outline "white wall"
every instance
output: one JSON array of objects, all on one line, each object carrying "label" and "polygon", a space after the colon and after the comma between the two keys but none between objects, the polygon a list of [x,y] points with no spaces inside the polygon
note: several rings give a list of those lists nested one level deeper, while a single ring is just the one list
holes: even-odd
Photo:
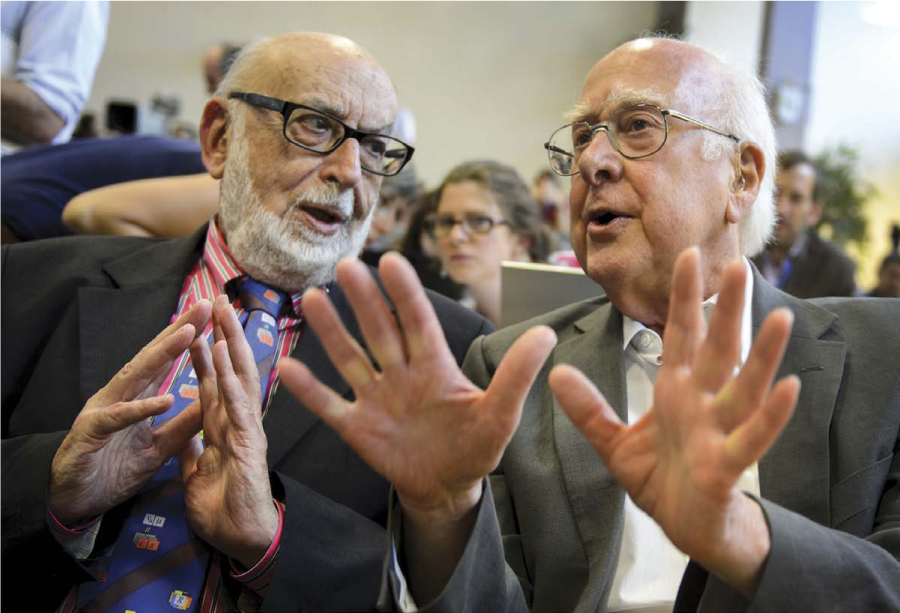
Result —
[{"label": "white wall", "polygon": [[812,75],[812,99],[805,148],[812,153],[843,143],[853,145],[860,152],[862,176],[876,186],[881,195],[868,207],[870,243],[865,251],[853,253],[859,264],[857,282],[867,289],[874,285],[876,265],[889,249],[889,223],[900,223],[900,73],[900,54],[894,52],[900,45],[900,7],[895,3],[884,3],[895,8],[878,17],[877,25],[864,20],[863,12],[876,3],[870,2],[819,2]]},{"label": "white wall", "polygon": [[220,39],[244,41],[294,30],[326,31],[346,35],[369,49],[384,65],[398,88],[401,104],[412,109],[418,121],[417,171],[433,185],[456,163],[476,157],[490,157],[513,164],[527,179],[547,165],[542,143],[561,122],[561,114],[573,104],[587,71],[605,52],[639,32],[654,27],[657,9],[656,2],[569,3],[565,2],[489,3],[341,2],[113,2],[107,44],[88,107],[101,112],[110,97],[146,102],[156,93],[177,93],[183,101],[182,116],[198,121],[206,96],[200,66],[205,50]]},{"label": "white wall", "polygon": [[765,3],[760,1],[719,2],[711,1],[692,1],[687,4],[685,16],[685,39],[702,46],[729,63],[740,64],[757,71],[764,27]]}]

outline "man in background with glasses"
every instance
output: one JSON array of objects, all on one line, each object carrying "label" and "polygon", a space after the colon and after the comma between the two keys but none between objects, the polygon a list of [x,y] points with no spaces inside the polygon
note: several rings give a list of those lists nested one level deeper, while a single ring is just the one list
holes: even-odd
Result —
[{"label": "man in background with glasses", "polygon": [[[339,318],[357,331],[346,295],[333,283],[338,259],[356,256],[364,243],[383,177],[396,175],[412,157],[413,149],[390,134],[398,102],[388,75],[367,52],[348,39],[324,34],[288,34],[247,46],[204,109],[200,129],[203,160],[210,174],[221,181],[219,214],[191,238],[168,241],[90,237],[4,247],[2,319],[3,487],[3,584],[43,586],[28,593],[30,611],[220,611],[373,610],[377,596],[384,547],[389,485],[364,464],[335,434],[289,394],[277,391],[279,374],[271,363],[289,354],[306,363],[343,395],[352,391],[331,366],[316,334],[306,326],[300,296],[315,286],[330,292]],[[445,298],[431,296],[457,363],[474,338],[492,329],[485,320]],[[237,315],[254,315],[267,326],[242,330]],[[265,300],[277,305],[271,312],[250,310]],[[173,471],[173,477],[149,488],[163,471]]]},{"label": "man in background with glasses", "polygon": [[571,177],[571,239],[581,265],[609,296],[581,302],[475,341],[461,372],[455,369],[412,271],[396,257],[383,257],[381,269],[403,324],[398,330],[379,308],[375,285],[355,263],[341,263],[345,290],[371,298],[357,314],[380,370],[346,340],[321,291],[304,298],[305,312],[347,379],[355,381],[356,404],[338,401],[303,365],[282,361],[283,383],[335,428],[358,453],[393,484],[395,493],[384,595],[403,611],[631,611],[712,610],[806,611],[897,610],[900,606],[900,380],[894,356],[900,354],[900,304],[896,301],[800,301],[773,288],[746,259],[762,249],[772,229],[775,141],[762,86],[753,75],[729,66],[695,46],[674,40],[640,39],[616,48],[591,69],[568,123],[545,144],[554,171]]}]

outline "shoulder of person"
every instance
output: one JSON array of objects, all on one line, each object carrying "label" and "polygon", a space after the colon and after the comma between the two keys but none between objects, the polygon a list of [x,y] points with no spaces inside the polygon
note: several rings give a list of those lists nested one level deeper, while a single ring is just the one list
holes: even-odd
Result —
[{"label": "shoulder of person", "polygon": [[582,300],[510,326],[502,328],[485,338],[484,347],[485,354],[494,354],[501,355],[523,334],[532,327],[543,325],[549,327],[556,333],[559,344],[578,333],[576,324],[580,321],[604,307],[610,308],[609,298],[604,295],[598,297]]},{"label": "shoulder of person", "polygon": [[824,238],[814,231],[810,231],[809,248],[811,254],[819,261],[825,260],[830,265],[840,265],[845,268],[855,270],[855,263],[838,244]]}]

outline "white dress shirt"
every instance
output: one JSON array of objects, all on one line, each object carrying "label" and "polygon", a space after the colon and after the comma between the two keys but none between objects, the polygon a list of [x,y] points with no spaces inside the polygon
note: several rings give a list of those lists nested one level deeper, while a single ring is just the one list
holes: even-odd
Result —
[{"label": "white dress shirt", "polygon": [[[608,602],[609,612],[627,612],[656,613],[671,612],[681,579],[689,558],[676,548],[652,519],[635,505],[630,496],[626,495],[623,533],[618,561]],[[623,315],[623,345],[625,359],[628,423],[633,424],[643,416],[652,405],[653,389],[660,366],[663,346],[659,334],[638,322]],[[753,287],[753,278],[749,263],[744,259],[747,275],[741,330],[741,366],[746,361],[752,341],[750,299]],[[742,490],[759,495],[758,466],[754,464],[740,477],[739,486]],[[717,294],[704,302],[704,312],[708,315],[717,299]]]}]

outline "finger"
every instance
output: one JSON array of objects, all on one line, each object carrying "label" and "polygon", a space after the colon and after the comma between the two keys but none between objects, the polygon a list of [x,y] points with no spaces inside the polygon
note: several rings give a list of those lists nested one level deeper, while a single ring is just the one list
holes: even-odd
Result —
[{"label": "finger", "polygon": [[404,347],[396,321],[381,292],[365,265],[357,259],[345,259],[337,265],[337,279],[348,298],[359,323],[368,347],[382,371],[396,368],[405,365]]},{"label": "finger", "polygon": [[154,430],[154,442],[162,458],[168,458],[173,456],[186,445],[201,429],[203,425],[203,416],[200,402],[195,401],[186,407],[177,415],[158,428]]},{"label": "finger", "polygon": [[692,364],[695,355],[705,335],[705,321],[703,317],[701,305],[703,288],[699,250],[694,246],[683,251],[678,257],[675,263],[663,341],[664,355],[664,366],[688,366]]},{"label": "finger", "polygon": [[770,314],[764,322],[749,353],[747,361],[736,379],[719,393],[715,401],[718,418],[725,431],[730,431],[752,414],[766,398],[778,369],[789,339],[794,315],[788,309],[778,309]]},{"label": "finger", "polygon": [[146,346],[113,377],[111,381],[95,395],[96,401],[103,407],[119,402],[130,401],[145,391],[147,387],[157,379],[189,346],[196,334],[196,330],[192,324],[186,324],[157,343]]},{"label": "finger", "polygon": [[764,404],[757,410],[740,426],[730,433],[726,441],[727,459],[731,468],[736,474],[758,460],[768,451],[788,422],[796,405],[800,389],[800,381],[797,376],[792,375],[779,381],[775,386]]},{"label": "finger", "polygon": [[93,413],[89,422],[89,434],[98,437],[108,436],[153,416],[162,414],[169,409],[174,401],[174,397],[170,394],[127,402],[121,402],[113,404]]},{"label": "finger", "polygon": [[746,278],[746,268],[743,262],[739,260],[728,264],[724,270],[722,282],[706,338],[699,351],[693,370],[695,380],[703,390],[714,393],[718,391],[731,377],[740,357],[742,321]]},{"label": "finger", "polygon": [[317,379],[305,364],[293,358],[288,358],[279,359],[278,366],[281,384],[290,392],[300,400],[305,407],[317,415],[337,432],[343,436],[351,411],[350,405],[347,401]]},{"label": "finger", "polygon": [[230,305],[228,298],[225,294],[221,294],[216,297],[212,310],[213,334],[213,343],[217,343],[221,340],[224,340],[224,336],[219,319],[219,315],[216,311],[215,305]]},{"label": "finger", "polygon": [[189,440],[188,444],[183,447],[179,453],[179,461],[183,482],[186,483],[195,472],[198,461],[204,450],[202,441],[199,435],[195,435]]},{"label": "finger", "polygon": [[255,397],[249,396],[241,381],[237,376],[233,368],[226,341],[219,341],[212,347],[213,362],[217,375],[218,387],[221,399],[230,424],[240,430],[245,432],[253,430],[259,416],[254,414],[254,409],[258,409],[260,392],[257,385]]},{"label": "finger", "polygon": [[[218,301],[214,307],[223,336],[227,344],[231,362],[236,374],[248,384],[255,383],[257,396],[259,392],[259,373],[253,353],[234,309],[230,304],[224,301]],[[251,317],[249,311],[246,316]]]},{"label": "finger", "polygon": [[341,375],[359,396],[359,392],[375,380],[376,373],[368,357],[356,341],[347,331],[327,296],[320,290],[314,288],[305,292],[302,303],[303,312],[306,316],[307,320],[319,338],[329,358]]},{"label": "finger", "polygon": [[621,420],[596,387],[581,371],[569,365],[558,365],[550,372],[549,383],[554,396],[573,423],[597,451],[606,462],[612,453],[611,444],[617,435],[626,427]]},{"label": "finger", "polygon": [[486,400],[490,406],[497,407],[501,410],[509,409],[508,415],[518,423],[519,413],[534,380],[556,343],[556,336],[552,330],[545,326],[537,326],[530,329],[511,346],[502,360],[486,391]]},{"label": "finger", "polygon": [[438,355],[444,360],[453,359],[444,336],[443,331],[414,269],[404,257],[397,253],[393,252],[384,255],[379,262],[379,270],[386,290],[396,308],[410,361]]}]

